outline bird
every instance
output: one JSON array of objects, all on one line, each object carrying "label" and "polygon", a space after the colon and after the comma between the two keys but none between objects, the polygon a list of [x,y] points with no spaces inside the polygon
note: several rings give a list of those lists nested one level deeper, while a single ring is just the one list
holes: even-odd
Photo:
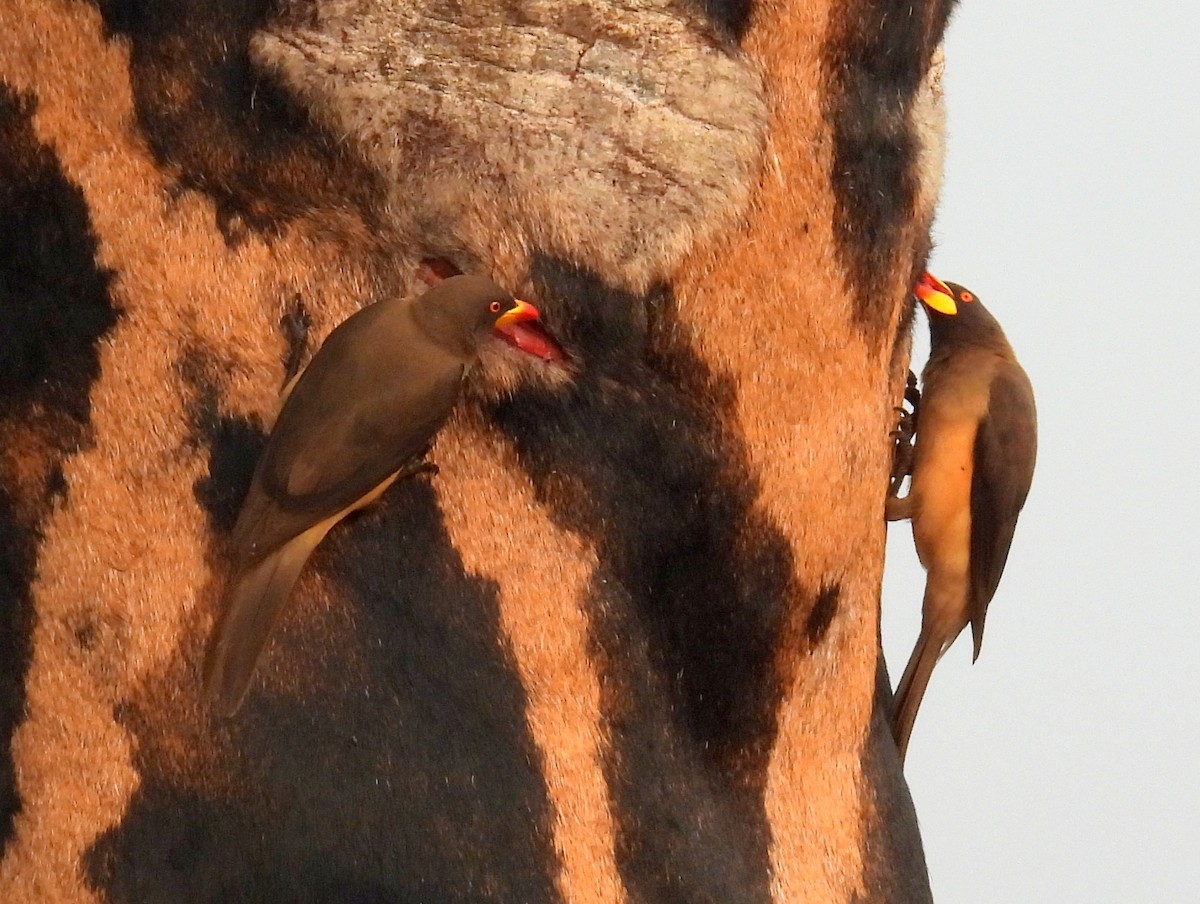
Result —
[{"label": "bird", "polygon": [[375,501],[395,480],[427,468],[423,457],[459,399],[463,380],[478,360],[479,347],[493,334],[519,346],[510,334],[528,332],[540,315],[534,305],[518,299],[486,277],[460,274],[440,282],[419,297],[388,299],[368,305],[339,324],[284,391],[284,402],[257,464],[230,539],[234,569],[223,599],[223,610],[211,638],[205,664],[205,685],[212,707],[227,717],[238,711],[271,632],[307,559],[330,529],[349,514]]},{"label": "bird", "polygon": [[915,719],[935,664],[969,623],[973,634],[973,663],[979,657],[987,609],[1004,571],[1018,519],[1032,484],[1037,448],[1037,421],[1034,394],[1029,378],[1017,359],[1000,325],[970,290],[925,273],[914,290],[930,322],[931,352],[923,373],[910,490],[906,497],[888,496],[884,516],[889,521],[910,519],[917,553],[927,573],[920,634],[897,689],[892,729],[903,763]]}]

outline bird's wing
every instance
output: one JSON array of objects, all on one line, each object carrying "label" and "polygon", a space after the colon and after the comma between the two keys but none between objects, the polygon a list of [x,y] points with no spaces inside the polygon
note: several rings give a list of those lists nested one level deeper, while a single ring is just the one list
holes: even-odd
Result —
[{"label": "bird's wing", "polygon": [[976,433],[971,494],[971,617],[975,655],[979,653],[987,607],[994,595],[1004,569],[1018,519],[1031,485],[1036,455],[1036,412],[1032,388],[1024,371],[1014,362],[1003,367],[990,384],[988,409]]},{"label": "bird's wing", "polygon": [[449,415],[459,393],[465,364],[444,356],[360,341],[353,335],[332,335],[290,394],[272,432],[234,530],[233,544],[245,561],[255,561],[314,524],[353,505],[423,452]]}]

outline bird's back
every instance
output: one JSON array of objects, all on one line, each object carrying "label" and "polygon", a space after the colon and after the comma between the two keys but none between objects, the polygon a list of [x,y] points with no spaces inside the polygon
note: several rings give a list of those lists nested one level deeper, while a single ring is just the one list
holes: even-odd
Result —
[{"label": "bird's back", "polygon": [[233,533],[233,543],[243,562],[255,561],[318,521],[350,506],[423,452],[454,406],[468,361],[431,343],[419,341],[407,302],[382,302],[361,311],[334,330],[297,381],[274,425]]}]

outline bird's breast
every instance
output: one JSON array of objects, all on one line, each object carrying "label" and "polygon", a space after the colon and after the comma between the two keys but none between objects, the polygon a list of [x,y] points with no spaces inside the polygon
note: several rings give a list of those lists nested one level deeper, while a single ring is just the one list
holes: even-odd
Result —
[{"label": "bird's breast", "polygon": [[919,557],[926,569],[965,574],[969,568],[971,518],[970,510],[973,452],[978,421],[967,412],[930,406],[921,409],[911,492],[914,501],[913,534]]}]

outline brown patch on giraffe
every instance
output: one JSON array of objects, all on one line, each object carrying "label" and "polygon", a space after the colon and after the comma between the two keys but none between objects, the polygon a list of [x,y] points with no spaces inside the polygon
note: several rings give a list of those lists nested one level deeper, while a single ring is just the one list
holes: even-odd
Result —
[{"label": "brown patch on giraffe", "polygon": [[[903,391],[903,373],[892,359],[914,257],[924,254],[928,219],[916,218],[904,227],[869,329],[864,329],[855,299],[857,272],[846,273],[839,257],[838,199],[832,177],[837,146],[827,104],[840,103],[835,90],[827,96],[826,44],[841,26],[830,5],[814,1],[786,4],[777,1],[757,4],[742,46],[762,67],[772,91],[766,170],[741,233],[690,257],[674,283],[682,329],[710,367],[737,380],[738,394],[730,430],[742,438],[761,485],[759,511],[787,537],[796,561],[798,585],[815,590],[796,599],[790,625],[782,636],[778,662],[786,686],[765,794],[773,838],[772,859],[776,900],[845,901],[864,891],[867,808],[860,756],[872,709],[884,536],[881,503],[887,472],[893,400]],[[836,612],[822,605],[821,587],[839,587]]]},{"label": "brown patch on giraffe", "polygon": [[926,871],[913,869],[912,864],[923,864],[925,860],[920,834],[907,828],[915,824],[916,816],[891,730],[892,689],[881,650],[877,666],[874,710],[861,752],[863,767],[862,779],[864,848],[867,852],[863,892],[852,899],[851,904],[931,904],[932,896]]},{"label": "brown patch on giraffe", "polygon": [[579,364],[579,378],[563,392],[529,387],[486,408],[489,420],[511,440],[541,502],[557,525],[583,538],[595,552],[598,566],[586,602],[593,655],[603,674],[601,708],[609,739],[604,764],[617,825],[618,867],[631,897],[653,900],[664,896],[692,901],[769,901],[769,826],[761,803],[780,692],[773,657],[787,602],[792,569],[785,542],[752,510],[758,490],[738,440],[723,429],[723,415],[737,393],[732,381],[715,377],[690,351],[674,315],[669,291],[661,288],[645,297],[615,289],[602,275],[538,254],[530,270],[536,303],[555,319],[555,333]]},{"label": "brown patch on giraffe", "polygon": [[58,481],[58,464],[62,454],[60,436],[78,434],[78,424],[68,417],[49,411],[38,411],[19,422],[0,417],[0,428],[4,430],[5,442],[0,448],[0,483],[10,494],[15,515],[24,523],[32,524],[37,522]]},{"label": "brown patch on giraffe", "polygon": [[[0,888],[18,900],[29,897],[22,878],[40,876],[40,900],[79,899],[78,854],[99,829],[119,818],[135,782],[127,731],[107,715],[112,704],[133,695],[169,724],[173,706],[185,727],[166,744],[190,775],[188,742],[204,735],[192,695],[196,630],[214,596],[205,514],[185,490],[204,478],[207,465],[188,432],[187,392],[177,367],[184,349],[199,349],[218,363],[224,405],[234,414],[268,425],[276,412],[284,344],[272,325],[299,291],[314,314],[313,345],[370,294],[373,276],[297,224],[269,247],[242,232],[237,242],[215,243],[212,206],[189,191],[178,195],[132,136],[122,44],[99,41],[90,8],[30,3],[21,35],[0,35],[0,70],[44,94],[38,120],[41,137],[58,145],[96,212],[103,262],[118,273],[117,296],[134,310],[106,352],[96,398],[97,446],[67,463],[66,483],[87,497],[57,514],[48,527],[49,578],[36,587],[40,615],[30,719],[18,745],[23,789],[32,792],[19,828],[19,862],[10,856],[0,871]],[[768,3],[748,45],[758,58],[775,60],[777,157],[741,245],[694,258],[679,286],[681,322],[671,324],[724,382],[740,384],[726,433],[745,438],[751,466],[763,478],[756,518],[785,532],[806,587],[841,586],[840,607],[822,631],[820,647],[805,662],[798,656],[815,597],[801,594],[778,664],[789,694],[771,762],[767,799],[775,840],[776,896],[825,901],[860,884],[866,816],[854,730],[864,731],[862,666],[876,643],[864,626],[873,622],[878,576],[883,547],[866,484],[884,482],[889,410],[885,361],[872,358],[874,345],[851,338],[843,275],[833,263],[827,178],[831,151],[816,105],[824,89],[813,60],[826,25],[812,3],[791,10],[797,21],[773,34],[783,13]],[[506,283],[524,276],[529,238],[487,205],[460,228]],[[303,689],[304,660],[277,656],[274,668],[293,670],[270,690]],[[759,337],[737,305],[779,315]],[[94,538],[104,564],[88,566],[72,554]],[[516,631],[523,601],[504,600],[504,625]],[[104,790],[63,787],[63,767]],[[96,607],[85,613],[69,603],[82,588],[95,595]],[[437,202],[450,207],[470,182],[458,179]],[[563,887],[591,888],[587,862]],[[173,561],[163,536],[192,538]],[[516,651],[522,670],[541,669],[530,650]],[[596,842],[597,806],[593,796],[586,837]],[[79,664],[82,635],[99,665]],[[589,772],[594,742],[573,760]],[[780,274],[781,260],[801,267],[800,273]],[[529,714],[532,730],[540,735],[538,705]],[[579,632],[576,625],[563,633],[571,649]],[[337,286],[333,302],[318,289]]]},{"label": "brown patch on giraffe", "polygon": [[617,904],[626,898],[616,865],[614,820],[602,763],[606,739],[601,715],[600,677],[588,651],[588,621],[581,607],[596,563],[594,551],[546,517],[509,444],[475,418],[459,412],[435,446],[440,472],[436,485],[446,527],[469,572],[486,574],[500,583],[500,616],[526,691],[528,728],[543,757],[546,787],[553,811],[553,848],[562,860],[556,884],[567,904]]},{"label": "brown patch on giraffe", "polygon": [[[295,226],[269,245],[251,236],[231,249],[218,235],[211,201],[191,192],[172,198],[168,179],[130,128],[134,121],[125,46],[104,38],[97,11],[89,6],[31,2],[22,9],[22,26],[0,33],[0,78],[37,99],[33,125],[37,139],[56,150],[62,170],[83,192],[98,242],[97,263],[113,272],[112,297],[125,314],[101,348],[99,376],[91,390],[92,445],[62,463],[68,502],[45,519],[33,594],[37,620],[26,687],[28,716],[12,742],[23,806],[0,873],[0,899],[56,902],[92,899],[79,874],[84,854],[99,834],[117,821],[137,784],[129,735],[112,715],[122,700],[135,693],[144,676],[174,662],[190,629],[210,573],[203,553],[208,526],[192,491],[208,464],[186,440],[185,390],[175,365],[186,345],[218,350],[228,369],[227,398],[234,409],[271,419],[281,370],[281,339],[270,327],[296,292],[340,301],[311,305],[320,328],[326,332],[368,293],[369,279],[361,268]],[[178,688],[158,703],[183,721],[201,719],[189,669],[182,669]]]},{"label": "brown patch on giraffe", "polygon": [[0,523],[0,852],[11,838],[14,816],[21,806],[10,739],[26,712],[24,681],[29,664],[35,615],[31,593],[44,517],[64,498],[61,461],[90,443],[89,389],[99,370],[97,346],[117,318],[109,293],[110,274],[95,264],[96,245],[82,192],[63,173],[51,149],[37,140],[32,125],[34,99],[0,82],[0,337]]}]

